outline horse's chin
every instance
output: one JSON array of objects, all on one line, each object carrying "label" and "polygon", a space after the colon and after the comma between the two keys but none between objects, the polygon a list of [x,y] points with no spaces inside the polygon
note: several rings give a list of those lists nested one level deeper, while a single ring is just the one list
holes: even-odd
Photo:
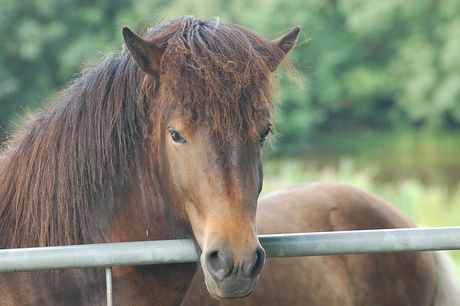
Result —
[{"label": "horse's chin", "polygon": [[234,301],[244,299],[248,297],[252,294],[253,291],[252,290],[250,291],[246,295],[240,296],[233,297],[235,296],[227,297],[222,297],[218,295],[215,295],[211,294],[211,297],[219,301]]},{"label": "horse's chin", "polygon": [[241,288],[235,290],[235,288],[231,289],[230,288],[220,287],[215,284],[215,282],[210,282],[210,283],[205,281],[208,291],[212,298],[219,301],[231,301],[240,300],[249,297],[252,293],[256,283],[257,283],[257,279],[254,284],[245,290]]}]

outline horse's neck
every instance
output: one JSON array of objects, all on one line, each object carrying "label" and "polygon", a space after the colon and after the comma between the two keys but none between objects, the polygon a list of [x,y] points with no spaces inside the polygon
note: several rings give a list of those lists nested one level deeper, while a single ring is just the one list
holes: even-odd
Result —
[{"label": "horse's neck", "polygon": [[153,176],[148,174],[147,171],[138,169],[129,186],[126,186],[124,191],[114,204],[114,211],[111,216],[109,227],[105,230],[108,236],[106,240],[111,242],[156,240],[186,238],[177,232],[178,227],[171,217],[171,208],[162,195],[163,190],[157,190],[158,186],[154,180]]},{"label": "horse's neck", "polygon": [[[177,226],[171,219],[168,205],[155,189],[152,182],[145,178],[135,181],[121,199],[110,228],[108,232],[111,237],[110,241],[116,242],[129,241],[142,241],[185,238],[187,237],[179,232]],[[185,264],[140,266],[117,267],[113,268],[114,301],[121,304],[134,302],[139,305],[180,305],[190,285],[197,268],[197,263],[189,263]]]},{"label": "horse's neck", "polygon": [[[183,264],[165,265],[114,267],[113,272],[113,276],[114,300],[120,304],[153,305],[180,305],[186,294],[198,267],[196,263],[181,263]],[[131,286],[126,286],[128,280]]]}]

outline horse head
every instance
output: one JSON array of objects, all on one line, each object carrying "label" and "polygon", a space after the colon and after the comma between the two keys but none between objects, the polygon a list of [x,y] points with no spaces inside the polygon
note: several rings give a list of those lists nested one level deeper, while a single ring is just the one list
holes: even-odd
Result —
[{"label": "horse head", "polygon": [[177,24],[155,30],[142,39],[127,28],[122,29],[126,46],[144,75],[144,85],[153,91],[151,115],[155,124],[152,130],[152,150],[164,196],[175,211],[175,217],[182,228],[190,230],[201,252],[200,261],[209,293],[216,299],[236,299],[248,296],[256,284],[265,260],[265,253],[258,240],[255,218],[258,197],[262,187],[263,176],[262,165],[262,149],[271,130],[270,112],[272,108],[271,97],[272,73],[295,44],[299,33],[298,27],[277,40],[269,41],[244,28],[231,24],[220,23],[217,19],[199,20],[192,17],[187,17]]}]

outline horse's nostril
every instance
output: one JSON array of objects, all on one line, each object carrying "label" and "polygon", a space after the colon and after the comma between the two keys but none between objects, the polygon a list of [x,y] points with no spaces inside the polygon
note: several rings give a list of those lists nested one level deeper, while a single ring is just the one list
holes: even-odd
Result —
[{"label": "horse's nostril", "polygon": [[265,252],[261,249],[256,251],[253,255],[253,257],[248,258],[247,262],[245,264],[244,272],[247,277],[253,278],[257,277],[260,273],[264,265],[265,259]]},{"label": "horse's nostril", "polygon": [[215,277],[221,278],[221,279],[226,277],[232,273],[234,264],[233,256],[230,252],[223,250],[219,251],[215,251],[211,252],[207,255],[206,262],[210,273]]},{"label": "horse's nostril", "polygon": [[257,254],[256,263],[253,268],[251,276],[254,277],[255,277],[261,273],[259,272],[261,272],[265,262],[265,251],[261,250],[260,250],[255,253]]},{"label": "horse's nostril", "polygon": [[256,278],[260,273],[264,265],[265,259],[265,252],[262,248],[258,248],[251,254],[247,256],[240,262],[235,262],[233,253],[224,248],[209,252],[206,256],[206,265],[210,274],[217,279],[223,279],[228,277],[235,272],[235,277],[242,276],[246,278]]}]

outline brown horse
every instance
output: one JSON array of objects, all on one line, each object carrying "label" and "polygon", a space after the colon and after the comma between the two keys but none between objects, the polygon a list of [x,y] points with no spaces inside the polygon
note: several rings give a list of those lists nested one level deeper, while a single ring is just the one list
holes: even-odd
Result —
[{"label": "brown horse", "polygon": [[[0,248],[9,248],[182,238],[194,238],[201,255],[200,261],[210,295],[219,299],[234,299],[248,296],[256,284],[265,260],[265,253],[258,242],[255,221],[257,200],[262,184],[262,148],[271,129],[270,114],[273,108],[271,94],[275,84],[272,74],[295,44],[299,31],[298,27],[277,40],[270,41],[240,26],[222,23],[217,18],[201,20],[188,16],[154,27],[143,39],[124,27],[123,34],[126,46],[121,53],[108,55],[86,71],[55,99],[55,104],[34,117],[10,141],[0,160]],[[105,280],[102,268],[48,272],[9,273],[0,276],[0,303],[8,305],[96,305],[105,303]],[[114,267],[114,304],[119,305],[180,305],[196,270],[196,264]]]},{"label": "brown horse", "polygon": [[[258,284],[251,296],[239,302],[235,305],[300,305],[304,306],[317,305],[339,306],[364,305],[411,305],[415,306],[442,305],[460,305],[460,292],[448,258],[443,252],[409,252],[401,253],[319,256],[268,259]],[[319,183],[293,186],[260,199],[257,214],[257,226],[260,234],[288,233],[326,231],[416,227],[414,223],[392,206],[374,195],[349,185],[334,183]],[[212,300],[203,289],[202,281],[198,274],[191,287],[183,305],[222,305],[227,303]]]}]

